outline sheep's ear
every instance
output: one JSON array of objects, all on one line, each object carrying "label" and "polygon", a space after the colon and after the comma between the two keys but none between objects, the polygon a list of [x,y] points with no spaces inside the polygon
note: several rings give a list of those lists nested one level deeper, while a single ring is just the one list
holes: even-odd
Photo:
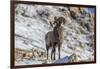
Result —
[{"label": "sheep's ear", "polygon": [[66,19],[64,19],[63,24],[67,23],[66,22]]},{"label": "sheep's ear", "polygon": [[53,27],[52,21],[51,23],[50,21],[50,26]]},{"label": "sheep's ear", "polygon": [[52,24],[57,24],[58,19],[55,15],[54,19],[54,23]]},{"label": "sheep's ear", "polygon": [[55,15],[54,20],[57,20],[57,17]]}]

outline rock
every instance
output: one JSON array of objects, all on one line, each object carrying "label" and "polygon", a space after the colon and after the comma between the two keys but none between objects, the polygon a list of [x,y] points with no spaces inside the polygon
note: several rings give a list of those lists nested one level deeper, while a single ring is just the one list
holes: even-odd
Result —
[{"label": "rock", "polygon": [[[59,62],[63,64],[65,59],[65,63],[69,63],[71,60],[72,59],[70,55],[75,56],[74,57],[72,61],[72,62],[88,60],[89,61],[93,60],[94,55],[94,14],[89,14],[87,8],[79,7],[70,7],[56,6],[36,5],[16,4],[15,13],[15,47],[15,62],[16,60],[21,61],[17,64],[21,65],[22,63],[25,64],[40,64],[38,63],[44,64],[48,63],[52,63],[55,61],[49,60],[46,61],[47,54],[46,51],[45,40],[45,36],[48,31],[52,31],[53,29],[54,28],[50,26],[50,22],[53,23],[54,23],[54,18],[56,21],[56,16],[57,18],[61,16],[65,18],[66,19],[66,23],[62,26],[64,26],[64,41],[62,45],[61,52],[61,59],[56,61],[55,62],[55,63]],[[27,58],[23,58],[24,60],[22,61],[22,56],[25,56],[24,53],[29,53],[27,54]],[[72,54],[73,51],[75,51],[77,52],[73,55]],[[31,56],[33,53],[33,59],[32,57],[28,55],[30,53]],[[31,59],[27,61],[28,57],[31,57]],[[80,44],[81,42],[81,46]],[[78,55],[75,55],[76,54]],[[50,58],[50,55],[49,56]]]}]

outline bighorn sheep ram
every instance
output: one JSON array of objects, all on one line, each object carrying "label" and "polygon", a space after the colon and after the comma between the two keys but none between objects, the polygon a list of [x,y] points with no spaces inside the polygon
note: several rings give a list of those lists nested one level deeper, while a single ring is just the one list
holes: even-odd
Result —
[{"label": "bighorn sheep ram", "polygon": [[47,52],[47,60],[48,58],[48,52],[51,47],[52,49],[51,56],[51,60],[53,55],[54,57],[53,59],[55,60],[55,54],[56,50],[55,52],[56,49],[54,48],[58,47],[58,51],[59,55],[58,54],[60,60],[60,49],[62,45],[63,39],[63,28],[62,24],[64,24],[66,20],[65,19],[64,17],[58,17],[58,19],[55,15],[54,20],[54,22],[49,24],[51,25],[52,27],[54,23],[56,25],[53,27],[53,31],[46,32],[48,33],[45,35],[46,48]]}]

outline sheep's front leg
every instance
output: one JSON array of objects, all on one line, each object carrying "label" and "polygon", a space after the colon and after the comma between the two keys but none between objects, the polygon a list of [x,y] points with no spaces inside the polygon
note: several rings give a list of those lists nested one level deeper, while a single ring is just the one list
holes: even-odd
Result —
[{"label": "sheep's front leg", "polygon": [[60,48],[61,44],[59,42],[58,47],[59,58],[60,60]]},{"label": "sheep's front leg", "polygon": [[55,56],[56,50],[56,44],[58,43],[55,43],[54,42],[52,51],[53,55],[53,59],[55,60]]},{"label": "sheep's front leg", "polygon": [[52,46],[51,58],[52,60],[52,57],[54,61],[55,59],[55,48],[56,44],[55,42]]},{"label": "sheep's front leg", "polygon": [[53,48],[51,54],[51,60],[55,60],[55,48]]}]

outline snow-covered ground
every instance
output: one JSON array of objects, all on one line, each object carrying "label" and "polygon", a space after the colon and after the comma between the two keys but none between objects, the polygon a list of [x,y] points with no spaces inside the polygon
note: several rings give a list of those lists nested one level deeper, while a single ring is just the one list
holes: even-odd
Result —
[{"label": "snow-covered ground", "polygon": [[[45,37],[46,33],[53,30],[53,29],[50,25],[49,20],[50,22],[50,19],[48,19],[48,16],[55,16],[59,17],[61,16],[65,17],[66,21],[65,25],[64,26],[64,41],[61,48],[61,58],[63,58],[67,56],[71,56],[74,53],[76,57],[77,57],[76,62],[83,61],[93,61],[94,59],[94,26],[93,13],[91,14],[89,14],[89,10],[88,12],[87,8],[83,8],[79,9],[78,7],[70,7],[56,6],[38,5],[19,4],[18,4],[16,4],[15,13],[15,48],[18,48],[24,50],[33,52],[32,51],[32,49],[38,50],[42,52],[44,52],[44,54],[46,54]],[[49,57],[49,60],[44,59],[44,60],[35,59],[36,57],[34,58],[33,56],[33,58],[29,60],[27,59],[18,60],[15,61],[15,65],[26,65],[37,64],[52,63],[52,59],[51,61]],[[71,16],[71,11],[75,11],[76,15],[73,15],[77,18],[73,18],[73,16]],[[58,50],[56,47],[56,61],[58,58]],[[82,13],[79,12],[84,10],[85,13],[86,11],[86,14]],[[52,21],[53,21],[53,17],[51,20]],[[46,58],[46,56],[42,58]],[[39,58],[41,58],[41,57],[37,57]],[[50,51],[48,52],[50,53]],[[48,55],[50,56],[50,54]]]}]

